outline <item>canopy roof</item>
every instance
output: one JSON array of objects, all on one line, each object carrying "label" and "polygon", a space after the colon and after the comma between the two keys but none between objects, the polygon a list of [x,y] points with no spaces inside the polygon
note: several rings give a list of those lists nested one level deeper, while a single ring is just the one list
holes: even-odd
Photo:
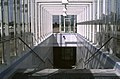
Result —
[{"label": "canopy roof", "polygon": [[[62,15],[63,13],[63,7],[66,6],[62,4],[62,0],[34,0],[39,4],[41,4],[41,8],[42,7],[50,13],[50,14],[55,15]],[[77,15],[83,10],[85,10],[83,9],[94,1],[92,0],[69,0],[69,2],[66,7],[67,7],[67,15]]]}]

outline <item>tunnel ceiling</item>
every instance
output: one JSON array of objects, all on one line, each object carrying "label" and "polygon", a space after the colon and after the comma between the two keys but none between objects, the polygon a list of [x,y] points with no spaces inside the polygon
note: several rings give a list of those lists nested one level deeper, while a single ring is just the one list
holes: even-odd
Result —
[{"label": "tunnel ceiling", "polygon": [[[36,0],[36,1],[38,4],[39,5],[46,10],[51,14],[54,15],[62,15],[63,13],[63,9],[64,5],[62,4],[62,0]],[[67,15],[78,15],[81,11],[82,13],[82,9],[83,11],[85,7],[92,3],[93,0],[69,0],[69,3],[67,5]]]}]

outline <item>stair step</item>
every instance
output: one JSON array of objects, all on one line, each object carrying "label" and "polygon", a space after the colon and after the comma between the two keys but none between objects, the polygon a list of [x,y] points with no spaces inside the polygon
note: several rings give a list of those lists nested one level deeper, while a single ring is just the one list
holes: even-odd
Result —
[{"label": "stair step", "polygon": [[45,69],[41,71],[35,73],[30,76],[30,79],[92,79],[97,78],[112,79],[120,79],[116,73],[117,72],[113,69]]}]

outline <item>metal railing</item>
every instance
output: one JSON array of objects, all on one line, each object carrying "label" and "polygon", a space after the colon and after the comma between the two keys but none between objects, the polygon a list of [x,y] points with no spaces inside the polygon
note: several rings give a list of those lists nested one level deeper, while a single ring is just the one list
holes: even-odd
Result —
[{"label": "metal railing", "polygon": [[[23,44],[24,42],[24,45],[28,47],[31,51],[31,53],[32,53],[38,57],[44,64],[45,62],[33,49],[20,37],[13,37],[15,38],[5,39],[0,41],[0,43],[4,43],[8,41],[19,39]],[[4,58],[3,57],[3,59],[4,59]],[[5,61],[4,60],[4,62],[5,62]]]},{"label": "metal railing", "polygon": [[23,39],[19,37],[15,37],[21,40],[32,52],[33,53],[44,63],[46,62],[33,50],[27,43],[24,42],[26,41],[22,40]]},{"label": "metal railing", "polygon": [[107,43],[111,41],[111,39],[114,39],[112,38],[116,39],[120,40],[120,39],[119,39],[115,37],[111,37],[98,49],[95,53],[91,54],[93,55],[91,56],[84,62],[84,66],[85,66],[95,57],[101,53],[98,53]]},{"label": "metal railing", "polygon": [[[23,38],[17,37],[19,39],[29,48],[32,52],[33,53],[45,64],[45,63],[47,59],[52,66],[53,66],[53,64],[49,58],[47,57],[46,56],[45,60],[40,57],[28,44],[23,40],[21,39]],[[37,68],[39,69],[39,68],[41,64],[40,65],[39,64]],[[33,71],[36,72],[38,70]]]}]

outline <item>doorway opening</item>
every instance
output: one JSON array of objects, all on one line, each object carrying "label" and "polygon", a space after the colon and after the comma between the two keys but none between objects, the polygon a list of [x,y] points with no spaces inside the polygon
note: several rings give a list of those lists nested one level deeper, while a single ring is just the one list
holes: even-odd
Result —
[{"label": "doorway opening", "polygon": [[65,69],[73,69],[71,68],[75,65],[76,61],[76,47],[53,47],[53,56],[54,60],[53,58],[54,64],[54,68]]}]

